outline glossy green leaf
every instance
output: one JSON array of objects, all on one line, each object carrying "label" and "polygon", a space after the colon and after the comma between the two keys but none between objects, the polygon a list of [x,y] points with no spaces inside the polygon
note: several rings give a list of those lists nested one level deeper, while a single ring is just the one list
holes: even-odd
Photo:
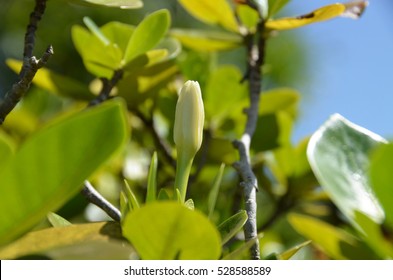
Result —
[{"label": "glossy green leaf", "polygon": [[[27,235],[5,247],[0,250],[0,259],[12,259],[27,255],[36,254],[45,254],[49,251],[62,248],[73,245],[77,245],[82,247],[85,242],[106,242],[118,240],[121,238],[121,232],[119,224],[113,222],[105,223],[94,223],[74,225],[63,227],[50,228],[28,233]],[[74,251],[74,254],[78,252],[83,255],[83,250],[79,249]],[[96,249],[95,254],[101,254]]]},{"label": "glossy green leaf", "polygon": [[352,235],[342,230],[320,220],[308,216],[297,214],[288,214],[288,220],[295,230],[308,239],[312,240],[313,244],[321,248],[329,256],[334,259],[374,259],[378,257],[367,247]]},{"label": "glossy green leaf", "polygon": [[269,10],[268,17],[274,16],[276,14],[286,5],[292,0],[269,0]]},{"label": "glossy green leaf", "polygon": [[58,209],[82,188],[83,181],[87,178],[115,152],[124,144],[128,133],[126,122],[124,104],[118,100],[113,100],[80,113],[55,121],[32,136],[26,141],[7,164],[0,172],[0,177],[3,181],[0,185],[0,225],[0,244],[7,243],[27,231],[45,217],[48,212]]},{"label": "glossy green leaf", "polygon": [[328,20],[332,19],[339,16],[344,13],[346,9],[345,5],[337,3],[338,4],[333,4],[325,6],[307,14],[295,17],[282,18],[274,20],[270,20],[265,23],[265,27],[269,29],[280,30],[285,30],[298,28],[306,25]]},{"label": "glossy green leaf", "polygon": [[157,167],[158,163],[157,154],[158,153],[154,152],[151,161],[148,177],[147,192],[146,199],[146,203],[151,202],[156,200],[157,186]]},{"label": "glossy green leaf", "polygon": [[221,164],[219,171],[215,179],[212,187],[209,193],[208,198],[208,216],[210,220],[212,216],[213,215],[219,191],[223,175],[225,167],[225,164]]},{"label": "glossy green leaf", "polygon": [[130,241],[137,251],[142,259],[154,259],[158,260],[171,259],[218,259],[221,250],[219,234],[215,228],[205,216],[196,210],[192,211],[179,203],[175,202],[154,202],[140,208],[128,214],[123,225],[123,235]]},{"label": "glossy green leaf", "polygon": [[166,33],[170,25],[170,15],[168,10],[160,10],[150,14],[137,26],[132,35],[128,43],[124,56],[123,63],[126,64],[134,58],[141,54],[142,54],[156,46]]},{"label": "glossy green leaf", "polygon": [[85,66],[87,70],[98,77],[104,77],[110,79],[112,76],[114,71],[120,68],[122,63],[123,53],[118,45],[111,43],[106,45],[99,39],[94,35],[84,28],[76,25],[72,27],[71,33],[72,35],[72,39],[77,50],[81,56],[83,60]]},{"label": "glossy green leaf", "polygon": [[53,227],[63,227],[70,226],[71,224],[71,223],[59,215],[55,213],[51,212],[49,214],[48,212],[47,218],[50,223]]},{"label": "glossy green leaf", "polygon": [[309,245],[312,242],[309,240],[307,241],[306,241],[293,247],[282,253],[277,256],[277,259],[282,260],[288,260],[293,256],[299,251],[303,248]]},{"label": "glossy green leaf", "polygon": [[130,71],[133,75],[136,71],[140,71],[142,68],[151,66],[155,64],[165,60],[168,56],[168,51],[165,49],[155,49],[148,51],[145,53],[140,55],[133,59],[127,64],[122,68],[126,71]]},{"label": "glossy green leaf", "polygon": [[238,32],[238,26],[235,18],[234,13],[227,0],[217,0],[213,1],[209,0],[179,0],[182,6],[192,15],[196,18],[206,23],[211,24],[218,24],[227,29],[233,32]]},{"label": "glossy green leaf", "polygon": [[211,51],[217,51],[228,50],[240,47],[242,44],[242,38],[238,35],[225,32],[204,30],[199,30],[191,29],[193,30],[179,29],[173,29],[170,31],[170,35],[177,39],[185,46],[191,49],[198,51],[202,51],[206,52]]},{"label": "glossy green leaf", "polygon": [[191,199],[187,199],[184,203],[185,207],[186,207],[191,210],[195,210],[195,208],[194,201]]},{"label": "glossy green leaf", "polygon": [[65,0],[69,2],[87,6],[98,6],[115,7],[123,9],[134,9],[143,7],[143,2],[140,0]]},{"label": "glossy green leaf", "polygon": [[337,206],[350,221],[354,222],[354,212],[357,211],[364,213],[377,223],[381,223],[384,218],[384,213],[370,185],[368,175],[368,171],[370,167],[370,161],[369,156],[371,151],[379,145],[386,142],[383,138],[365,129],[350,122],[338,114],[335,114],[313,134],[309,142],[307,150],[307,155],[311,166],[319,182]]},{"label": "glossy green leaf", "polygon": [[[89,90],[87,86],[67,76],[64,76],[57,73],[44,67],[39,70],[36,74],[33,80],[33,84],[53,94],[59,95],[61,96],[84,100],[90,100],[95,97]],[[20,70],[22,65],[22,61],[12,59],[8,59],[6,62],[8,66],[17,74]]]},{"label": "glossy green leaf", "polygon": [[246,222],[248,218],[247,213],[245,210],[241,210],[223,222],[218,226],[218,229],[221,235],[222,243],[223,244],[224,244],[228,241],[236,234],[241,230],[243,226]]},{"label": "glossy green leaf", "polygon": [[386,216],[386,222],[390,228],[393,228],[393,188],[392,184],[393,180],[393,144],[389,143],[388,145],[383,145],[376,150],[371,159],[370,174],[371,186],[383,208]]}]

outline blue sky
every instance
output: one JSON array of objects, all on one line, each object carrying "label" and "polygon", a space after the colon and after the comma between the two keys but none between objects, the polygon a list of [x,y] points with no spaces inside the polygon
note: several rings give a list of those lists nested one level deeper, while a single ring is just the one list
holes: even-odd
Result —
[{"label": "blue sky", "polygon": [[[294,142],[314,132],[332,113],[339,113],[351,121],[387,138],[393,139],[393,0],[370,0],[369,5],[362,18],[355,20],[340,18],[304,27],[295,31],[300,33],[307,41],[309,56],[311,62],[312,84],[297,88],[306,95],[301,104],[301,115],[294,131]],[[309,12],[319,7],[337,2],[330,0],[292,0],[287,10],[282,11],[286,15],[297,15]]]}]

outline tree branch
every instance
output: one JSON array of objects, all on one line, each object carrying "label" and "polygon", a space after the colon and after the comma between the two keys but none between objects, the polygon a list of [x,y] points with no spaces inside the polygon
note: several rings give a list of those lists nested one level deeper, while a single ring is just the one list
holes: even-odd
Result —
[{"label": "tree branch", "polygon": [[53,54],[53,50],[52,46],[49,46],[43,55],[42,58],[37,60],[33,55],[35,43],[35,34],[37,29],[38,23],[41,19],[46,9],[46,0],[37,0],[33,11],[30,15],[30,19],[28,24],[24,42],[23,64],[19,76],[19,81],[15,83],[12,87],[4,96],[0,101],[0,125],[3,123],[6,117],[15,107],[28,90],[35,75],[39,68],[44,66]]},{"label": "tree branch", "polygon": [[97,191],[95,189],[87,179],[84,183],[84,187],[82,191],[81,192],[88,200],[88,201],[97,206],[104,211],[114,220],[119,222],[121,219],[121,214],[119,210],[108,201]]},{"label": "tree branch", "polygon": [[105,78],[101,78],[102,83],[103,85],[101,90],[98,96],[94,99],[89,102],[88,107],[94,106],[99,104],[111,98],[110,94],[112,90],[123,77],[124,71],[121,69],[119,69],[115,71],[111,79],[109,80]]},{"label": "tree branch", "polygon": [[257,27],[257,32],[254,34],[250,34],[245,37],[245,41],[247,45],[248,57],[248,69],[244,79],[249,79],[249,92],[250,106],[245,111],[247,118],[246,127],[241,139],[233,142],[234,146],[238,151],[240,156],[239,161],[235,162],[233,166],[239,174],[242,180],[240,185],[243,189],[243,193],[245,202],[245,207],[248,217],[248,219],[244,226],[244,230],[246,242],[253,239],[257,239],[250,251],[252,259],[260,259],[259,241],[257,235],[256,212],[257,214],[256,193],[258,186],[257,178],[252,170],[250,156],[250,144],[256,128],[258,116],[260,95],[262,79],[261,74],[261,68],[264,62],[265,47],[264,26],[263,20],[260,20]]}]

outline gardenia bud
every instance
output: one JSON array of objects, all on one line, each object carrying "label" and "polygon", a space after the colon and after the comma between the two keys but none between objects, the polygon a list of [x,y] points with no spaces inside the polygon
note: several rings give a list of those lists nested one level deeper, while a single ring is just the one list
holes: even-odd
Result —
[{"label": "gardenia bud", "polygon": [[176,145],[178,153],[178,157],[180,156],[192,160],[201,146],[203,136],[204,114],[204,107],[199,83],[194,81],[187,81],[181,89],[177,103],[176,110],[174,128],[174,141]]}]

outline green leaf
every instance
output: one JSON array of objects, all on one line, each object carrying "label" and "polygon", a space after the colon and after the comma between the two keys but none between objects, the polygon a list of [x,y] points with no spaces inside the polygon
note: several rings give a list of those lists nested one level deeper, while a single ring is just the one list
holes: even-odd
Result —
[{"label": "green leaf", "polygon": [[8,161],[8,160],[12,158],[12,156],[14,153],[15,149],[15,145],[10,137],[1,131],[0,132],[0,168],[5,165]]},{"label": "green leaf", "polygon": [[320,183],[336,205],[350,221],[354,223],[354,213],[357,211],[364,213],[377,223],[381,223],[384,218],[384,213],[369,183],[368,172],[370,165],[369,155],[372,150],[382,143],[386,142],[383,138],[365,129],[350,122],[336,113],[322,126],[314,133],[310,139],[307,150],[307,154],[311,167]]},{"label": "green leaf", "polygon": [[346,8],[344,4],[333,4],[325,6],[307,14],[295,17],[282,18],[274,20],[270,20],[265,23],[265,27],[269,29],[280,30],[285,30],[298,28],[306,25],[328,20],[332,19],[341,15],[345,12]]},{"label": "green leaf", "polygon": [[221,235],[222,243],[223,244],[224,244],[228,241],[236,234],[241,230],[243,226],[246,222],[248,218],[247,214],[245,210],[241,210],[223,222],[218,226],[218,229]]},{"label": "green leaf", "polygon": [[232,9],[227,0],[217,0],[213,1],[209,0],[179,0],[180,4],[193,16],[198,19],[208,24],[218,24],[230,31],[235,32],[240,32]]},{"label": "green leaf", "polygon": [[[5,247],[0,250],[0,259],[12,259],[27,255],[36,254],[47,254],[51,255],[51,251],[56,255],[55,249],[66,249],[68,246],[75,245],[73,254],[84,252],[82,248],[86,242],[97,242],[96,245],[103,242],[107,243],[117,241],[121,238],[121,231],[118,223],[111,222],[105,223],[101,223],[94,223],[74,225],[63,227],[50,228],[29,233],[25,236],[13,243]],[[105,254],[99,251],[96,246],[94,251],[96,255],[95,258],[100,254],[105,260]],[[117,256],[121,256],[128,257],[121,250]],[[122,247],[127,246],[123,241]],[[74,256],[77,258],[81,259],[81,256]],[[131,251],[129,247],[127,251]]]},{"label": "green leaf", "polygon": [[119,47],[123,54],[125,53],[129,40],[135,29],[135,26],[114,21],[113,21],[101,26],[100,30],[105,37],[113,44],[115,44]]},{"label": "green leaf", "polygon": [[146,203],[155,201],[156,200],[157,186],[157,163],[158,165],[157,158],[157,154],[158,153],[154,152],[152,157],[149,172],[148,177],[147,192],[146,199]]},{"label": "green leaf", "polygon": [[142,259],[158,259],[162,260],[169,259],[218,259],[221,250],[219,234],[215,228],[205,216],[196,210],[192,211],[179,203],[175,202],[155,202],[144,206],[128,214],[123,225],[123,235],[130,241],[137,251]]},{"label": "green leaf", "polygon": [[236,8],[237,15],[242,25],[249,29],[250,34],[251,33],[255,33],[257,25],[259,20],[259,16],[258,12],[254,9],[247,5],[237,5]]},{"label": "green leaf", "polygon": [[127,102],[128,108],[136,108],[143,102],[148,99],[156,96],[160,89],[166,86],[174,77],[178,73],[178,69],[173,61],[166,61],[166,62],[155,64],[149,67],[145,67],[125,77],[119,82],[117,87],[118,91],[118,95],[123,97]]},{"label": "green leaf", "polygon": [[[32,82],[37,86],[53,94],[77,99],[86,100],[90,100],[95,97],[89,90],[87,86],[67,76],[64,76],[57,73],[44,67],[39,70],[36,74]],[[22,61],[11,59],[7,59],[6,63],[15,73],[19,72],[22,66]]]},{"label": "green leaf", "polygon": [[366,215],[360,212],[355,212],[355,219],[356,223],[360,226],[361,230],[359,231],[361,236],[368,244],[381,258],[386,259],[391,259],[393,256],[393,244],[386,237],[381,225],[376,223]]},{"label": "green leaf", "polygon": [[392,185],[393,179],[393,144],[389,143],[388,145],[383,145],[379,146],[373,155],[372,154],[370,169],[370,174],[371,186],[383,208],[386,216],[386,222],[389,227],[393,229],[393,189]]},{"label": "green leaf", "polygon": [[179,40],[183,45],[193,50],[207,52],[228,50],[240,47],[242,44],[242,39],[239,35],[226,32],[214,31],[207,30],[183,29],[179,29],[175,28],[170,30],[170,35],[175,38]]},{"label": "green leaf", "polygon": [[268,17],[274,16],[276,14],[286,5],[292,0],[269,0],[269,13]]},{"label": "green leaf", "polygon": [[142,54],[156,46],[166,33],[170,25],[170,15],[168,11],[164,9],[152,13],[145,18],[136,28],[133,33],[128,43],[125,54],[124,53],[123,63],[126,64],[139,55]]},{"label": "green leaf", "polygon": [[28,230],[45,217],[48,212],[54,211],[60,207],[78,192],[82,187],[83,181],[88,177],[125,143],[128,132],[126,121],[124,104],[118,100],[114,100],[65,118],[53,122],[29,138],[0,172],[1,183],[0,188],[1,197],[0,202],[0,244],[4,244],[16,238]]},{"label": "green leaf", "polygon": [[167,190],[165,189],[160,189],[158,196],[158,200],[163,201],[167,200],[171,200]]},{"label": "green leaf", "polygon": [[83,20],[83,21],[88,28],[92,33],[96,37],[106,46],[110,44],[110,42],[108,38],[102,33],[99,27],[95,24],[93,20],[88,17],[84,17]]},{"label": "green leaf", "polygon": [[306,241],[293,247],[282,253],[277,256],[277,259],[282,260],[288,260],[293,256],[299,251],[303,248],[310,244],[312,242],[309,240],[307,241]]},{"label": "green leaf", "polygon": [[279,88],[271,90],[264,92],[262,92],[260,101],[259,112],[260,115],[265,115],[275,113],[279,111],[286,111],[295,118],[297,114],[297,110],[300,97],[299,92],[293,89],[289,88]]},{"label": "green leaf", "polygon": [[89,6],[98,6],[115,7],[123,9],[134,9],[143,7],[143,2],[140,0],[66,0],[66,1],[82,5]]},{"label": "green leaf", "polygon": [[71,31],[72,39],[77,50],[81,56],[83,60],[85,66],[87,70],[98,77],[104,77],[109,79],[112,77],[114,70],[120,69],[123,55],[123,53],[118,45],[111,43],[106,45],[99,39],[94,35],[89,32],[84,28],[80,26],[74,25]]},{"label": "green leaf", "polygon": [[165,49],[155,49],[148,51],[145,53],[140,55],[133,59],[122,68],[126,71],[132,72],[130,73],[133,74],[138,71],[141,71],[144,67],[148,67],[163,61],[168,57],[168,51]]},{"label": "green leaf", "polygon": [[124,192],[125,198],[126,198],[128,203],[128,207],[129,211],[132,211],[136,209],[140,208],[140,203],[139,203],[135,194],[130,187],[127,181],[125,180],[124,179],[125,184],[124,187]]},{"label": "green leaf", "polygon": [[323,250],[326,254],[335,259],[374,259],[378,257],[367,247],[352,235],[342,230],[320,220],[303,215],[297,214],[288,214],[288,220],[295,230],[308,239],[312,240],[312,242]]},{"label": "green leaf", "polygon": [[246,242],[242,245],[232,252],[231,252],[223,257],[222,260],[235,260],[240,259],[244,256],[245,252],[249,250],[255,243],[258,240],[262,238],[264,234],[262,232],[260,235],[259,233],[255,239],[251,239]]},{"label": "green leaf", "polygon": [[195,208],[194,201],[191,199],[189,199],[184,202],[184,206],[191,210],[195,210]]},{"label": "green leaf", "polygon": [[72,225],[69,221],[57,214],[52,212],[50,212],[49,214],[48,212],[47,218],[50,223],[53,227],[64,227]]},{"label": "green leaf", "polygon": [[208,198],[208,215],[209,219],[211,219],[213,214],[217,199],[219,190],[225,167],[225,164],[221,164],[219,171],[215,179],[212,187],[209,193]]}]

